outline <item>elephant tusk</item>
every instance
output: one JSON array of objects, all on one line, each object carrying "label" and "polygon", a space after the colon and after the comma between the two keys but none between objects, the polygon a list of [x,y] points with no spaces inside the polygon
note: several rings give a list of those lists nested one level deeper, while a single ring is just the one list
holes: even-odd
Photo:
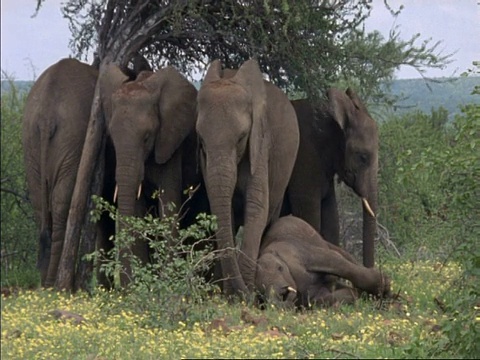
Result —
[{"label": "elephant tusk", "polygon": [[118,185],[116,185],[115,188],[113,198],[113,203],[115,204],[117,199],[118,191]]},{"label": "elephant tusk", "polygon": [[374,213],[369,204],[366,198],[362,198],[362,202],[365,208],[370,215],[374,218],[376,217],[375,213]]},{"label": "elephant tusk", "polygon": [[288,285],[287,290],[291,292],[297,293],[297,290],[290,286],[289,287]]},{"label": "elephant tusk", "polygon": [[137,200],[139,199],[142,191],[142,183],[140,183],[139,186],[137,194]]}]

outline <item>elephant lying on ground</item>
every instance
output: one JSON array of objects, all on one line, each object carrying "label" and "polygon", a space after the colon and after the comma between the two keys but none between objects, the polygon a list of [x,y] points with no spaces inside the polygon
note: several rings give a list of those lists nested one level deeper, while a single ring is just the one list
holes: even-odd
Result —
[{"label": "elephant lying on ground", "polygon": [[[324,240],[313,227],[301,219],[293,216],[285,216],[277,220],[265,234],[257,263],[256,288],[263,296],[286,302],[287,305],[294,305],[300,307],[308,307],[312,305],[331,305],[335,303],[353,303],[361,291],[380,297],[390,297],[390,282],[387,276],[373,268],[367,268],[359,264],[344,250]],[[340,283],[338,278],[347,279],[353,284],[353,288]]]},{"label": "elephant lying on ground", "polygon": [[378,153],[378,130],[375,122],[370,116],[365,106],[353,90],[349,89],[345,92],[331,88],[328,92],[328,102],[315,107],[307,100],[298,100],[292,101],[298,119],[300,135],[300,143],[297,157],[286,194],[283,215],[292,214],[305,220],[311,225],[329,242],[339,246],[339,219],[334,180],[335,174],[362,199],[363,217],[363,264],[368,267],[374,267],[374,240],[376,232],[377,191]]}]

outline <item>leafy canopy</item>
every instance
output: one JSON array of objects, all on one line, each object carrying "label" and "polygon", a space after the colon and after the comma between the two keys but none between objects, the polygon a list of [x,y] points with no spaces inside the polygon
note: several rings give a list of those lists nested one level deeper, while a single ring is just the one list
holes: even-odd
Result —
[{"label": "leafy canopy", "polygon": [[[418,35],[407,41],[400,40],[398,28],[393,29],[387,40],[378,32],[366,33],[362,25],[371,12],[372,0],[269,0],[225,1],[203,0],[166,0],[160,1],[138,0],[100,0],[96,1],[68,0],[62,4],[63,15],[69,19],[72,34],[71,47],[77,57],[84,57],[93,50],[100,62],[107,58],[125,67],[135,53],[139,52],[158,68],[170,63],[192,78],[205,70],[207,64],[215,59],[220,59],[226,67],[237,67],[250,57],[256,57],[263,71],[268,74],[271,80],[287,90],[300,92],[311,97],[318,97],[329,86],[339,83],[353,85],[364,95],[380,97],[379,82],[393,79],[394,70],[401,65],[411,65],[421,72],[427,67],[442,67],[450,57],[437,54],[437,43],[432,45],[428,40],[417,46]],[[393,16],[399,15],[385,1]],[[44,0],[37,0],[38,11]]]}]

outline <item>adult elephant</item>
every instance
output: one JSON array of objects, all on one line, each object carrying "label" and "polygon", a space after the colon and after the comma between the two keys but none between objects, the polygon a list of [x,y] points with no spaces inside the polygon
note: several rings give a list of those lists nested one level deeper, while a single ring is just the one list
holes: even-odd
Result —
[{"label": "adult elephant", "polygon": [[[182,185],[187,186],[186,180],[182,178],[182,145],[187,137],[194,132],[196,101],[197,92],[194,86],[174,68],[170,66],[161,69],[156,72],[141,72],[134,82],[115,65],[111,64],[100,76],[101,95],[106,119],[107,132],[112,141],[115,150],[116,164],[116,184],[115,197],[118,201],[119,214],[125,216],[143,216],[145,212],[145,204],[151,197],[153,191],[159,190],[158,216],[169,214],[165,205],[173,202],[179,207],[182,199]],[[147,244],[141,240],[137,240],[132,246],[122,248],[120,252],[123,268],[120,279],[123,286],[131,281],[132,272],[130,261],[122,254],[131,252],[145,262],[148,258]]]},{"label": "adult elephant", "polygon": [[54,285],[57,275],[59,261],[62,251],[69,209],[86,133],[98,73],[96,68],[73,59],[62,59],[44,71],[33,86],[27,98],[24,111],[22,136],[27,186],[37,222],[40,226],[40,235],[38,261],[42,286],[49,287]]},{"label": "adult elephant", "polygon": [[[256,262],[263,233],[268,224],[279,216],[283,197],[293,166],[297,152],[299,139],[298,126],[294,110],[286,95],[277,87],[264,80],[256,60],[248,60],[236,71],[231,70],[223,72],[220,61],[216,60],[210,64],[197,98],[197,119],[196,128],[200,143],[202,170],[212,213],[217,216],[218,230],[216,236],[218,248],[226,251],[221,261],[223,279],[223,289],[227,294],[236,293],[246,293],[254,289]],[[233,233],[240,225],[244,226],[243,238],[237,260]]]},{"label": "adult elephant", "polygon": [[374,240],[376,232],[377,190],[378,154],[378,132],[376,123],[369,114],[367,109],[355,92],[349,88],[344,92],[333,88],[328,91],[328,102],[318,107],[313,107],[308,100],[296,100],[292,102],[297,115],[301,139],[298,154],[286,194],[286,198],[292,214],[305,220],[311,225],[327,240],[336,245],[339,245],[339,218],[335,190],[334,177],[337,173],[340,180],[353,189],[362,200],[363,212],[363,264],[368,267],[374,267]]},{"label": "adult elephant", "polygon": [[[265,297],[300,307],[308,307],[312,305],[332,305],[336,303],[353,303],[358,297],[360,292],[364,292],[380,297],[390,297],[390,281],[388,277],[376,269],[364,267],[356,262],[351,255],[339,247],[324,240],[315,229],[303,220],[290,215],[282,217],[272,224],[264,236],[257,265],[256,287]],[[353,288],[339,282],[339,278],[351,281]]]}]

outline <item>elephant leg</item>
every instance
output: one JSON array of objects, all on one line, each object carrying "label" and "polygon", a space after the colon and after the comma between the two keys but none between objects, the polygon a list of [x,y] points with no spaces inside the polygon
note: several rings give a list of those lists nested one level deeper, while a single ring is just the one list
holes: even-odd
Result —
[{"label": "elephant leg", "polygon": [[[25,161],[27,184],[28,186],[30,199],[34,210],[35,219],[40,228],[37,252],[37,269],[39,270],[41,279],[41,285],[44,287],[47,277],[51,251],[51,218],[49,213],[47,224],[42,224],[42,210],[43,206],[48,207],[47,200],[47,196],[42,196],[41,176],[40,163],[39,154],[35,151],[28,150]],[[29,144],[31,145],[30,149],[35,146],[40,149],[40,145],[33,140],[29,140]]]},{"label": "elephant leg", "polygon": [[301,183],[294,182],[293,176],[292,177],[287,194],[291,212],[294,216],[301,218],[311,225],[319,233],[321,229],[321,208],[319,204],[321,200],[321,188],[315,182],[314,176],[306,176]]},{"label": "elephant leg", "polygon": [[38,251],[37,268],[39,269],[41,277],[41,283],[45,288],[47,278],[51,255],[51,248],[52,242],[51,231],[48,229],[44,229],[40,235],[39,243],[38,247],[39,247]]},{"label": "elephant leg", "polygon": [[[53,190],[52,193],[52,220],[51,249],[50,260],[48,268],[47,277],[45,283],[45,287],[50,287],[54,286],[58,272],[58,268],[63,249],[66,227],[66,225],[69,209],[70,202],[65,199],[66,197],[63,192]],[[62,185],[62,182],[60,182],[56,188],[56,189],[60,189]]]},{"label": "elephant leg", "polygon": [[342,248],[336,245],[326,242],[327,245],[329,249],[337,252],[347,260],[357,265],[359,265],[357,261],[352,255]]},{"label": "elephant leg", "polygon": [[238,262],[243,279],[248,289],[252,292],[255,288],[256,266],[260,248],[261,240],[268,221],[269,211],[269,195],[267,179],[267,171],[266,167],[261,166],[256,169],[255,177],[250,177],[246,194],[245,219],[243,239],[241,249],[239,256]]},{"label": "elephant leg", "polygon": [[308,258],[306,262],[306,267],[308,271],[335,275],[350,281],[355,287],[375,295],[384,295],[389,293],[390,284],[388,278],[382,274],[376,269],[363,267],[362,265],[358,265],[348,260],[336,251],[329,249],[320,249],[322,250],[307,254]]},{"label": "elephant leg", "polygon": [[321,204],[321,226],[320,233],[324,239],[333,244],[338,246],[340,242],[339,235],[339,217],[334,184],[332,183],[329,191],[327,195],[322,199]]}]

